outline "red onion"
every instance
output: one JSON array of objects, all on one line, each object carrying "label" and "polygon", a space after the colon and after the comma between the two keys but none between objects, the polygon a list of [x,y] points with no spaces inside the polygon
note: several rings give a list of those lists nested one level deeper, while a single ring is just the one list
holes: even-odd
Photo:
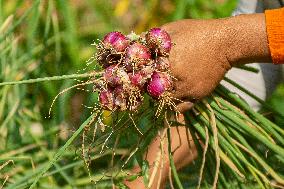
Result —
[{"label": "red onion", "polygon": [[111,111],[115,108],[114,97],[111,89],[104,89],[106,90],[102,90],[99,95],[99,101],[103,109],[109,110]]},{"label": "red onion", "polygon": [[141,90],[143,90],[148,79],[150,79],[153,72],[153,68],[150,66],[146,66],[144,67],[140,70],[136,72],[132,73],[128,73],[130,80],[133,85],[138,87]]},{"label": "red onion", "polygon": [[120,67],[117,66],[119,65],[111,65],[105,69],[104,77],[106,81],[109,85],[114,87],[115,86],[125,83],[130,83],[129,77],[126,71],[122,70],[124,69]]},{"label": "red onion", "polygon": [[126,36],[119,32],[109,32],[104,38],[102,42],[102,43],[97,46],[98,50],[98,52],[96,54],[96,58],[99,64],[103,66],[104,69],[112,64],[117,64],[122,58],[122,53],[124,53],[125,49],[129,46],[130,42]]},{"label": "red onion", "polygon": [[132,71],[134,67],[134,70],[144,65],[146,65],[150,62],[151,58],[151,54],[148,48],[140,43],[139,42],[135,42],[135,43],[129,46],[126,51],[126,56],[125,60],[126,66],[127,71]]},{"label": "red onion", "polygon": [[172,44],[170,36],[166,31],[160,28],[153,28],[149,30],[146,35],[146,42],[148,46],[152,51],[157,53],[159,55],[164,56],[168,56],[172,46]]},{"label": "red onion", "polygon": [[104,37],[103,42],[104,44],[106,49],[112,48],[118,53],[124,52],[125,50],[129,45],[129,41],[126,36],[119,32],[110,32]]},{"label": "red onion", "polygon": [[137,72],[133,74],[134,73],[130,73],[128,74],[131,82],[134,86],[136,86],[140,88],[144,88],[143,87],[145,83],[143,80],[143,77],[140,71]]},{"label": "red onion", "polygon": [[168,58],[172,45],[170,37],[166,31],[159,28],[154,28],[140,35],[132,34],[125,36],[119,32],[109,32],[97,46],[98,50],[97,54],[97,60],[104,68],[104,72],[103,77],[97,80],[94,86],[94,91],[99,91],[99,99],[103,108],[108,110],[135,111],[139,108],[143,101],[145,92],[147,92],[153,99],[160,100],[166,98],[169,92],[173,87],[173,82],[168,72],[170,65]]},{"label": "red onion", "polygon": [[172,89],[172,80],[168,74],[164,72],[156,72],[156,71],[152,74],[150,82],[148,83],[147,90],[150,96],[155,97],[153,98],[158,98],[166,91]]}]

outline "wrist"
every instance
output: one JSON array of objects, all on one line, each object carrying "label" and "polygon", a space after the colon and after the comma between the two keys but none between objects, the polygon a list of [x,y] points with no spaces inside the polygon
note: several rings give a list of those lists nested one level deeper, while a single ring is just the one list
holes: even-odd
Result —
[{"label": "wrist", "polygon": [[225,41],[224,45],[225,53],[229,62],[232,66],[256,62],[272,62],[268,44],[266,29],[265,18],[265,14],[252,14],[250,15],[242,15],[226,19],[224,26],[226,31],[225,34]]}]

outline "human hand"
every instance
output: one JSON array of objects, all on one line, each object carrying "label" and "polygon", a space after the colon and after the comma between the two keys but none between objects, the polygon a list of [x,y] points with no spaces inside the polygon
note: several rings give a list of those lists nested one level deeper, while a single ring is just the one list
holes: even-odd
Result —
[{"label": "human hand", "polygon": [[227,71],[232,67],[226,57],[224,49],[222,46],[223,44],[220,39],[222,34],[216,30],[219,24],[212,20],[208,21],[204,20],[183,20],[164,25],[162,28],[166,30],[170,35],[174,44],[169,57],[172,75],[178,80],[175,83],[175,90],[173,94],[176,98],[187,101],[187,100],[192,101],[198,100],[208,95],[218,84],[222,79]]},{"label": "human hand", "polygon": [[[271,62],[266,33],[264,14],[254,14],[234,17],[225,19],[205,20],[183,20],[167,24],[162,26],[170,35],[174,44],[169,57],[171,65],[171,72],[177,79],[174,84],[175,88],[172,96],[185,101],[195,101],[203,98],[211,93],[223,78],[226,73],[232,66],[236,65],[249,63],[259,61]],[[186,103],[186,105],[181,104],[181,112],[192,107],[192,103]]]}]

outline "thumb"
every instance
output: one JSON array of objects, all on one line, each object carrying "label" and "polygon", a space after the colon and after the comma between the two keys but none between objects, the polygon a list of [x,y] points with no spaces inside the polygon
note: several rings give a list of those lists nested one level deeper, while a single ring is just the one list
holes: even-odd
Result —
[{"label": "thumb", "polygon": [[183,102],[177,105],[177,110],[182,113],[183,113],[191,109],[194,105],[195,104],[189,101],[184,101],[186,102]]}]

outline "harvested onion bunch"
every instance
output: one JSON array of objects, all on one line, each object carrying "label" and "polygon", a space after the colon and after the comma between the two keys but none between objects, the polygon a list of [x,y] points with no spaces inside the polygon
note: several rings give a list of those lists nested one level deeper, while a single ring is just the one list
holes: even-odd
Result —
[{"label": "harvested onion bunch", "polygon": [[163,107],[166,105],[174,110],[175,106],[169,93],[173,88],[173,78],[170,74],[169,69],[170,66],[168,57],[173,44],[169,35],[165,30],[158,28],[154,28],[139,36],[133,33],[127,36],[126,36],[119,32],[111,32],[106,35],[100,43],[96,45],[98,50],[96,54],[96,58],[98,62],[104,69],[103,76],[95,83],[94,91],[99,91],[99,101],[103,109],[113,111],[117,110],[122,111],[128,110],[131,111],[136,111],[142,103],[146,93],[160,104],[157,113],[159,114]]}]

